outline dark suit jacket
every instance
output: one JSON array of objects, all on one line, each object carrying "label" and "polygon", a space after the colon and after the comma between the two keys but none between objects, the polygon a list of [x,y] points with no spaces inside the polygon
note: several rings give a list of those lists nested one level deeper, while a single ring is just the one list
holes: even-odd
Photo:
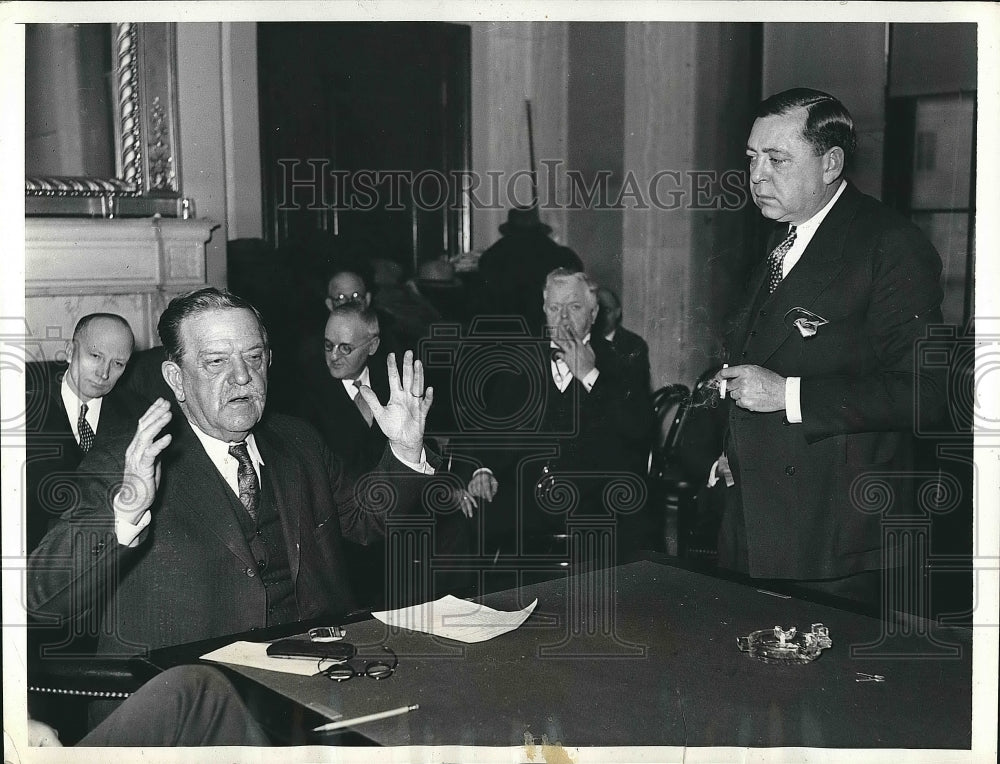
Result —
[{"label": "dark suit jacket", "polygon": [[[120,484],[128,438],[118,438],[92,450],[81,464],[80,500],[55,525],[29,560],[27,603],[33,612],[58,614],[71,619],[89,618],[100,625],[99,653],[137,653],[143,650],[247,630],[266,625],[266,595],[253,558],[235,515],[228,488],[183,417],[162,457],[162,477],[152,509],[152,520],[133,549],[117,544],[111,502]],[[356,482],[348,480],[314,429],[297,419],[277,414],[267,416],[253,431],[263,460],[262,477],[272,486],[287,548],[290,569],[300,618],[341,613],[353,606],[341,553],[341,536],[363,543],[382,534],[387,513],[414,507],[427,478],[404,468],[386,448],[378,479]]]},{"label": "dark suit jacket", "polygon": [[641,336],[619,325],[610,343],[601,336],[594,339],[595,346],[609,344],[622,368],[624,373],[628,374],[633,385],[651,390],[651,378],[648,345]]},{"label": "dark suit jacket", "polygon": [[[84,455],[73,433],[61,394],[61,383],[68,366],[53,362],[30,362],[26,369],[26,504],[26,549],[30,553],[41,540],[48,528],[68,506],[74,495],[73,481],[75,472]],[[100,417],[95,435],[95,445],[112,433],[124,430],[133,432],[143,409],[140,400],[116,386],[102,401]]]},{"label": "dark suit jacket", "polygon": [[[341,380],[333,379],[324,365],[306,377],[305,384],[300,387],[297,415],[309,422],[319,431],[330,450],[341,459],[350,474],[359,475],[369,472],[379,463],[386,446],[387,440],[377,423],[367,424],[354,402],[347,393]],[[389,386],[385,355],[379,352],[370,358],[368,363],[371,386],[381,402],[386,403],[389,396]]]},{"label": "dark suit jacket", "polygon": [[[482,508],[488,540],[511,533],[518,511],[525,512],[520,526],[528,532],[552,532],[559,523],[565,524],[567,513],[548,513],[536,506],[535,487],[545,465],[573,485],[574,506],[566,508],[570,514],[608,514],[604,508],[607,483],[626,472],[643,479],[648,453],[648,433],[652,410],[647,388],[631,386],[607,343],[593,345],[600,375],[589,393],[576,377],[564,393],[560,393],[552,378],[548,343],[525,345],[520,360],[511,366],[515,373],[498,375],[490,393],[485,411],[469,420],[483,424],[481,436],[466,435],[455,447],[465,463],[455,471],[467,479],[479,465],[492,469],[500,487],[493,503]],[[569,415],[554,415],[560,405],[569,408]]]},{"label": "dark suit jacket", "polygon": [[[881,524],[892,507],[907,507],[911,488],[903,473],[909,468],[915,404],[933,412],[944,404],[941,380],[929,370],[915,367],[915,347],[930,325],[941,321],[940,256],[911,222],[848,185],[817,231],[799,261],[770,297],[765,290],[766,267],[763,262],[751,278],[747,301],[727,340],[729,365],[756,364],[785,376],[801,376],[802,424],[788,424],[783,412],[755,413],[730,405],[727,453],[735,467],[746,525],[751,576],[807,579],[841,576],[882,566]],[[866,473],[898,473],[888,479],[893,501],[876,501],[873,507],[858,480]],[[785,314],[802,307],[830,321],[813,336],[805,339]]]}]

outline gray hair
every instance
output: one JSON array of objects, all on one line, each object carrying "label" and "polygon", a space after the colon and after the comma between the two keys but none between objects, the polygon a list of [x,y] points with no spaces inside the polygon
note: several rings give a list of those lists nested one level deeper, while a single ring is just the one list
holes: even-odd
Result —
[{"label": "gray hair", "polygon": [[598,303],[597,296],[599,285],[594,279],[584,272],[580,271],[574,271],[563,267],[559,267],[549,273],[546,278],[545,285],[543,289],[543,301],[547,299],[547,295],[551,287],[558,281],[566,281],[568,280],[577,281],[583,284],[588,295],[588,299],[591,308],[596,307]]}]

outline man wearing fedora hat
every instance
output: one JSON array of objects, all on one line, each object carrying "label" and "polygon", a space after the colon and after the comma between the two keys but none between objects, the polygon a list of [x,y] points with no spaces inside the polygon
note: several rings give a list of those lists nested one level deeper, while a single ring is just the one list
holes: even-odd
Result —
[{"label": "man wearing fedora hat", "polygon": [[523,317],[533,335],[540,335],[544,323],[541,296],[547,274],[559,267],[574,271],[583,271],[583,263],[572,249],[560,245],[550,238],[551,227],[541,221],[537,206],[518,206],[509,210],[507,221],[498,227],[502,238],[484,251],[478,264],[481,283],[481,298],[478,302],[480,315],[502,315]]}]

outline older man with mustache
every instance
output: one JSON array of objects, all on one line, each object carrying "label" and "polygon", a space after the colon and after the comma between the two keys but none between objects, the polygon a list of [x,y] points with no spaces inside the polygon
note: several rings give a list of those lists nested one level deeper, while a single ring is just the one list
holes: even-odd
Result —
[{"label": "older man with mustache", "polygon": [[172,300],[157,326],[168,357],[161,370],[184,416],[176,417],[167,400],[159,399],[141,416],[136,431],[93,450],[79,470],[80,501],[50,531],[28,563],[28,602],[33,611],[99,625],[99,654],[124,654],[328,614],[333,618],[354,604],[343,565],[342,537],[364,544],[384,533],[386,513],[414,506],[430,473],[422,444],[424,423],[433,392],[424,388],[422,367],[407,351],[400,376],[391,355],[388,365],[390,400],[384,407],[369,386],[360,390],[388,441],[378,472],[367,487],[349,481],[317,432],[300,420],[276,414],[264,415],[270,358],[266,331],[254,306],[226,292],[208,287]]}]

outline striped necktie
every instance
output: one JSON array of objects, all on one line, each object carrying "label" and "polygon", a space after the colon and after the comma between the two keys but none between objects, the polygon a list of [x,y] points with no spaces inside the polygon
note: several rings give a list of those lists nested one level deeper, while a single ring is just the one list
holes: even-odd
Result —
[{"label": "striped necktie", "polygon": [[373,420],[373,412],[361,394],[360,390],[361,384],[360,380],[355,380],[353,384],[356,388],[357,392],[354,398],[354,402],[365,421],[368,426],[371,427]]}]

